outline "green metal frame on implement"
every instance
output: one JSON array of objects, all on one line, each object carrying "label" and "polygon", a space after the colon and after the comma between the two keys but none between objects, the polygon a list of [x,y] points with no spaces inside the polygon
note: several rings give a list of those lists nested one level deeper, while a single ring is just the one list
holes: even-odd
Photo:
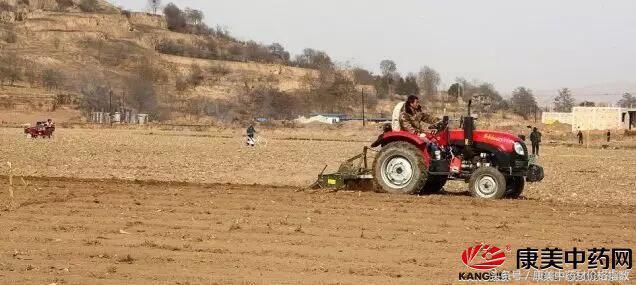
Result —
[{"label": "green metal frame on implement", "polygon": [[372,171],[368,166],[368,158],[367,156],[368,150],[374,150],[364,146],[363,152],[349,159],[342,163],[336,172],[328,174],[324,174],[324,172],[327,167],[327,164],[318,176],[318,179],[309,187],[312,189],[328,189],[339,190],[354,187],[367,187],[373,183]]}]

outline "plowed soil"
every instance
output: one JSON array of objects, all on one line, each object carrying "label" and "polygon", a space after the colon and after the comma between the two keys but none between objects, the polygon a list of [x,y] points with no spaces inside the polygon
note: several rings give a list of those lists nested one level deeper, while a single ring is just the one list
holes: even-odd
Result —
[{"label": "plowed soil", "polygon": [[[331,171],[347,158],[356,154],[376,136],[375,131],[346,132],[328,130],[318,136],[314,131],[284,130],[267,132],[268,146],[245,147],[238,131],[178,132],[173,131],[60,129],[52,140],[23,138],[20,129],[0,129],[0,175],[7,175],[9,160],[14,174],[14,200],[9,197],[8,176],[0,176],[0,284],[378,284],[458,284],[458,272],[469,271],[460,260],[461,251],[480,242],[513,248],[558,246],[562,248],[625,247],[636,249],[636,150],[593,147],[544,146],[540,162],[546,168],[546,179],[540,183],[528,185],[521,200],[484,201],[470,197],[463,182],[450,182],[441,195],[405,196],[355,191],[333,192],[304,190],[326,163]],[[501,269],[513,269],[517,263],[512,252]]]},{"label": "plowed soil", "polygon": [[[477,242],[486,242],[514,248],[556,246],[564,248],[601,246],[612,247],[635,247],[635,214],[633,207],[562,205],[530,200],[480,201],[460,193],[417,197],[358,192],[309,192],[283,187],[120,182],[116,181],[76,181],[65,179],[31,179],[28,187],[16,187],[16,199],[13,205],[5,204],[0,220],[0,283],[5,284],[374,284],[456,284],[459,271],[467,271],[460,259],[461,251]],[[504,265],[511,270],[515,265],[511,256]],[[0,199],[9,201],[5,190]]]}]

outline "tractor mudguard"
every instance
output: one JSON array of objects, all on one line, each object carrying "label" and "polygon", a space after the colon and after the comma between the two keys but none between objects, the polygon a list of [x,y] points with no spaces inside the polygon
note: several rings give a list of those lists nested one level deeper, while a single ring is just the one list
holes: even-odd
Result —
[{"label": "tractor mudguard", "polygon": [[[405,131],[390,131],[392,132],[387,132],[383,134],[380,142],[383,148],[387,144],[398,141],[402,141],[407,142],[413,145],[420,150],[427,166],[431,164],[431,156],[427,150],[427,142],[419,136],[415,134]],[[377,139],[380,140],[380,138]],[[378,141],[375,142],[378,143]]]},{"label": "tractor mudguard", "polygon": [[416,146],[422,150],[426,144],[424,140],[417,135],[406,131],[393,131],[391,132],[387,132],[383,134],[381,140],[378,137],[378,142],[383,146],[389,143],[396,141],[405,141],[410,143]]}]

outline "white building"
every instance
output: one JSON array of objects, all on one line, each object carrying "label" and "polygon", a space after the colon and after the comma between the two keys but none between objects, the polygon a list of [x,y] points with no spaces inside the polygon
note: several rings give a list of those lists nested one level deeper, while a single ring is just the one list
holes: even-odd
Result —
[{"label": "white building", "polygon": [[309,117],[306,117],[302,116],[296,119],[297,122],[304,124],[316,122],[320,123],[333,124],[343,121],[341,120],[347,116],[343,114],[337,114],[325,113],[323,114],[314,114]]},{"label": "white building", "polygon": [[636,128],[636,109],[632,109],[616,107],[574,107],[572,111],[572,131],[575,132],[579,130],[614,130],[627,129],[631,130]]},{"label": "white building", "polygon": [[557,122],[565,124],[572,124],[572,119],[573,113],[557,112],[543,112],[542,115],[542,123],[545,124],[552,124]]}]

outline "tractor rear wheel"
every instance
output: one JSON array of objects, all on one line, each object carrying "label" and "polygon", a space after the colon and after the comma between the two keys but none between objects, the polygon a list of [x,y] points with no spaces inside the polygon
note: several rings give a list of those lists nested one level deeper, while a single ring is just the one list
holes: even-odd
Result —
[{"label": "tractor rear wheel", "polygon": [[423,194],[431,194],[438,193],[442,190],[446,183],[448,178],[447,176],[429,176],[428,179],[423,188],[422,191]]},{"label": "tractor rear wheel", "polygon": [[525,182],[524,177],[520,176],[511,176],[506,179],[506,195],[505,193],[506,198],[515,199],[519,197],[523,191],[525,186]]},{"label": "tractor rear wheel", "polygon": [[382,192],[401,194],[417,194],[424,186],[427,180],[427,168],[421,150],[412,144],[407,142],[392,142],[382,148],[374,160],[373,166],[374,180],[377,186],[376,188]]},{"label": "tractor rear wheel", "polygon": [[469,181],[470,190],[472,195],[484,199],[502,199],[506,193],[506,180],[503,174],[493,167],[479,167],[472,175]]}]

